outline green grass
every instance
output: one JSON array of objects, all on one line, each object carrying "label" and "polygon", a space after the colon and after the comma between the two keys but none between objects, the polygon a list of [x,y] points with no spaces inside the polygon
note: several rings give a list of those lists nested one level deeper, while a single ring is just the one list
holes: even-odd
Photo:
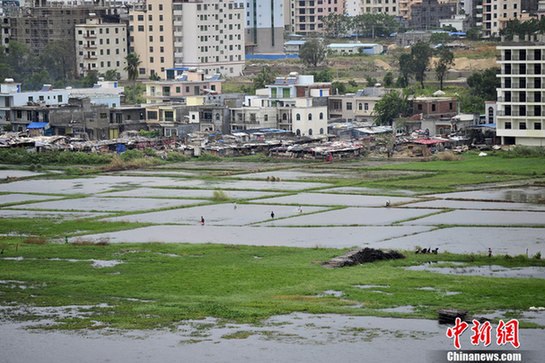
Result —
[{"label": "green grass", "polygon": [[[339,269],[325,269],[311,262],[327,260],[341,254],[344,250],[212,245],[158,244],[127,244],[79,246],[59,244],[34,245],[20,244],[17,251],[11,246],[5,250],[3,257],[23,256],[23,261],[3,260],[0,264],[0,279],[22,281],[30,287],[25,289],[3,287],[0,304],[25,304],[43,306],[84,305],[109,304],[107,308],[91,308],[92,316],[62,320],[60,328],[73,329],[90,327],[93,319],[113,328],[154,328],[160,326],[171,326],[184,319],[196,319],[210,316],[241,322],[257,322],[272,315],[302,311],[312,313],[334,313],[401,316],[436,319],[437,309],[448,307],[467,309],[473,314],[490,310],[510,309],[519,310],[526,309],[545,299],[545,279],[518,279],[444,275],[418,271],[407,271],[402,267],[432,260],[463,261],[473,264],[501,264],[507,266],[545,265],[545,261],[518,257],[507,259],[500,256],[489,259],[485,256],[425,255],[408,254],[406,260],[386,261]],[[93,268],[88,261],[75,262],[47,260],[53,257],[63,259],[88,259],[121,260],[123,264],[108,268]],[[387,313],[376,309],[407,305],[420,307],[413,313]],[[354,287],[359,284],[389,285],[384,290],[393,295],[377,293]],[[342,297],[318,297],[326,290],[344,291]],[[430,285],[440,291],[415,290]],[[445,296],[446,291],[460,291],[459,295]],[[230,338],[244,338],[244,332]]]},{"label": "green grass", "polygon": [[488,152],[489,156],[481,157],[474,153],[464,153],[462,161],[440,161],[416,162],[381,166],[380,169],[397,170],[428,171],[441,171],[471,173],[483,173],[509,175],[536,175],[541,176],[545,175],[545,164],[542,158],[538,157],[532,158],[508,158],[508,152]]},{"label": "green grass", "polygon": [[110,232],[136,228],[149,225],[145,223],[111,222],[98,221],[86,219],[63,220],[48,218],[32,218],[31,220],[26,218],[2,218],[2,223],[0,223],[0,234],[19,234],[40,236],[52,238],[58,238],[80,234],[86,234]]}]

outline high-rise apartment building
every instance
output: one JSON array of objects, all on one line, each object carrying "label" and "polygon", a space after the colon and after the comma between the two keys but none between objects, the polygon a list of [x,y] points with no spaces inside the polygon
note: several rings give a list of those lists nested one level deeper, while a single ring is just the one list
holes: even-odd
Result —
[{"label": "high-rise apartment building", "polygon": [[109,70],[113,70],[120,75],[121,79],[127,79],[126,63],[127,49],[127,32],[126,25],[122,23],[103,23],[101,19],[96,17],[88,20],[86,24],[80,24],[75,26],[76,67],[79,75],[84,76],[88,73],[94,71],[100,74],[106,73]]},{"label": "high-rise apartment building", "polygon": [[545,39],[540,34],[539,39],[534,38],[521,42],[504,43],[496,48],[501,51],[501,57],[498,61],[501,68],[500,78],[501,84],[497,91],[498,100],[497,105],[497,136],[501,137],[502,144],[512,144],[534,146],[545,146]]},{"label": "high-rise apartment building", "polygon": [[204,70],[207,74],[214,73],[222,73],[229,76],[240,75],[244,67],[245,55],[244,30],[244,3],[231,0],[212,0],[190,1],[175,0],[167,2],[158,0],[150,0],[143,6],[136,7],[129,13],[131,50],[138,54],[142,62],[139,68],[139,73],[142,78],[148,77],[153,73],[163,76],[165,69],[176,67],[196,67]]},{"label": "high-rise apartment building", "polygon": [[174,53],[173,44],[174,40],[173,21],[173,5],[171,1],[149,0],[145,3],[136,5],[129,13],[129,39],[130,47],[129,51],[138,54],[141,62],[139,66],[139,77],[146,78],[154,74],[162,76],[167,68],[172,68],[174,65]]},{"label": "high-rise apartment building", "polygon": [[245,26],[246,32],[245,37],[247,52],[258,53],[269,53],[282,52],[283,43],[284,17],[283,0],[246,0],[245,7]]},{"label": "high-rise apartment building", "polygon": [[399,16],[398,0],[345,0],[345,10],[346,14],[351,15],[358,15],[370,13],[373,14],[384,14],[394,16]]},{"label": "high-rise apartment building", "polygon": [[332,13],[343,15],[344,11],[344,0],[290,0],[290,9],[291,7],[289,28],[291,32],[303,35],[310,35],[323,32],[323,26],[322,19]]}]

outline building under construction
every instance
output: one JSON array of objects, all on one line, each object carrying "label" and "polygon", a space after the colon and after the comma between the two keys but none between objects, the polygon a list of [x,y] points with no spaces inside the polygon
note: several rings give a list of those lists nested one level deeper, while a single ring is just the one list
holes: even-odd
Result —
[{"label": "building under construction", "polygon": [[14,41],[24,44],[35,54],[40,54],[47,45],[55,41],[63,41],[71,46],[74,60],[71,64],[75,64],[75,25],[85,24],[87,19],[93,15],[102,18],[104,22],[119,22],[121,8],[115,6],[104,0],[97,1],[93,4],[70,5],[62,2],[48,2],[44,0],[31,0],[17,10],[5,15],[2,20],[2,43],[9,53],[9,42]]}]

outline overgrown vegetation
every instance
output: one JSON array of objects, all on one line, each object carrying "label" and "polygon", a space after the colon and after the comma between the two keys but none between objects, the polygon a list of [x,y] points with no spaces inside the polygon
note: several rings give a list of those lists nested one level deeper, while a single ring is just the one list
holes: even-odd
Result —
[{"label": "overgrown vegetation", "polygon": [[109,154],[104,154],[66,151],[57,151],[29,152],[23,148],[10,148],[8,149],[0,149],[0,159],[4,163],[22,165],[20,164],[41,165],[53,164],[66,165],[94,165],[105,164],[111,162],[113,156]]}]

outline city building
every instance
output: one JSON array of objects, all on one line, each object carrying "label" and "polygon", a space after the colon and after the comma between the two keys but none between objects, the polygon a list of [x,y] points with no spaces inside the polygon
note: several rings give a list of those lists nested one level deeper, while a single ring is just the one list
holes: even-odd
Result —
[{"label": "city building", "polygon": [[349,54],[361,54],[359,53],[368,54],[381,54],[383,51],[383,47],[381,44],[369,43],[331,43],[326,46],[327,50],[332,53]]},{"label": "city building", "polygon": [[22,91],[21,84],[13,82],[13,79],[6,79],[0,86],[0,126],[11,125],[12,131],[24,131],[24,127],[19,128],[13,125],[14,120],[23,120],[27,122],[24,126],[32,121],[41,122],[49,122],[42,119],[34,117],[31,113],[23,112],[23,110],[15,111],[13,107],[32,106],[36,106],[47,107],[67,104],[68,100],[68,91],[64,89],[53,89],[51,85],[44,85],[40,91]]},{"label": "city building", "polygon": [[397,0],[345,0],[345,12],[346,14],[355,16],[363,14],[384,14],[396,17],[399,16],[399,9]]},{"label": "city building", "polygon": [[514,42],[502,44],[496,48],[502,52],[498,62],[501,68],[500,74],[501,84],[497,91],[497,105],[496,128],[497,136],[501,138],[501,143],[505,145],[514,144],[532,146],[545,146],[545,126],[544,122],[545,114],[544,100],[545,84],[544,74],[545,66],[545,36],[538,35],[521,42],[515,35]]},{"label": "city building", "polygon": [[139,74],[142,79],[154,75],[163,75],[166,69],[176,67],[194,67],[203,69],[206,74],[221,73],[228,76],[236,76],[241,74],[244,67],[245,57],[244,22],[244,3],[231,0],[201,0],[165,2],[158,0],[150,0],[144,5],[135,7],[129,12],[130,50],[138,54],[142,62],[139,67]]},{"label": "city building", "polygon": [[323,32],[323,27],[322,18],[326,17],[330,14],[344,14],[344,0],[289,0],[291,11],[289,19],[290,19],[290,23],[288,27],[289,31],[302,35],[306,35],[307,36]]},{"label": "city building", "polygon": [[250,54],[269,53],[281,53],[283,46],[284,17],[283,0],[246,0],[245,15],[245,35],[246,53]]},{"label": "city building", "polygon": [[145,94],[146,102],[149,103],[185,101],[186,97],[213,94],[220,94],[223,81],[220,74],[212,75],[205,75],[201,69],[197,71],[189,71],[185,72],[175,80],[155,81],[145,81],[146,90]]},{"label": "city building", "polygon": [[438,28],[440,19],[450,18],[458,14],[458,2],[455,0],[444,1],[434,0],[420,0],[420,1],[408,4],[410,9],[408,23],[410,27],[416,29],[425,29]]},{"label": "city building", "polygon": [[287,98],[306,97],[327,97],[332,94],[332,86],[330,82],[314,82],[314,75],[300,75],[296,72],[292,72],[289,76],[283,77],[276,77],[275,83],[272,85],[265,85],[268,89],[268,98],[275,100]]},{"label": "city building", "polygon": [[74,47],[75,41],[75,25],[85,24],[87,19],[92,16],[102,18],[106,22],[119,22],[121,8],[101,0],[93,4],[73,5],[43,0],[33,0],[29,5],[25,5],[6,15],[2,21],[2,43],[9,49],[9,42],[14,41],[27,45],[32,53],[41,54],[44,48],[49,44],[56,41],[63,41],[71,47],[72,60],[71,64],[76,64]]},{"label": "city building", "polygon": [[422,115],[422,119],[449,119],[457,115],[458,110],[457,103],[457,99],[453,97],[417,97],[412,100],[413,108],[413,115]]},{"label": "city building", "polygon": [[373,123],[375,119],[375,116],[373,112],[376,104],[388,91],[388,89],[375,87],[369,87],[359,91],[355,94],[329,96],[329,119],[333,121],[352,122],[356,121]]},{"label": "city building", "polygon": [[91,72],[96,72],[99,74],[105,74],[108,70],[113,70],[119,75],[120,79],[127,79],[126,63],[127,49],[127,29],[125,24],[121,23],[104,23],[101,18],[95,17],[87,19],[86,24],[79,24],[75,25],[75,39],[76,63],[77,73],[82,77]]},{"label": "city building", "polygon": [[139,56],[140,62],[138,73],[140,78],[147,78],[153,75],[160,75],[164,74],[165,70],[174,66],[174,54],[173,1],[168,1],[150,0],[146,2],[137,4],[129,11],[129,53],[135,53]]},{"label": "city building", "polygon": [[107,107],[118,107],[121,103],[122,98],[124,95],[124,87],[121,87],[117,81],[104,81],[100,80],[91,88],[74,88],[68,87],[67,89],[69,97],[89,98],[91,103],[96,104],[104,104],[109,106]]}]

